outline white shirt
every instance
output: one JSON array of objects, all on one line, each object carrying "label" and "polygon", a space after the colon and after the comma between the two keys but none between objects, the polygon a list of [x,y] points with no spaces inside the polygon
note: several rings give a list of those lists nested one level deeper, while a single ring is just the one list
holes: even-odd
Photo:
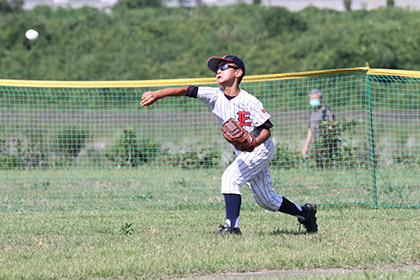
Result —
[{"label": "white shirt", "polygon": [[244,90],[241,89],[239,94],[230,100],[226,97],[222,88],[208,87],[198,87],[197,98],[215,114],[222,125],[225,122],[230,118],[234,118],[249,132],[253,135],[256,133],[255,129],[265,123],[271,116],[265,111],[261,102],[255,97]]}]

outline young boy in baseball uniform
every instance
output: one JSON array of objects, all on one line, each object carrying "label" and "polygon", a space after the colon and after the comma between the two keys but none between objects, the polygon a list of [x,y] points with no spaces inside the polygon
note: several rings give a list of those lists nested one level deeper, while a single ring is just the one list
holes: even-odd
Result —
[{"label": "young boy in baseball uniform", "polygon": [[143,93],[141,105],[148,106],[161,98],[169,96],[186,96],[198,99],[216,115],[221,125],[229,119],[234,117],[255,139],[255,149],[251,152],[245,152],[235,149],[237,157],[227,168],[222,175],[221,188],[225,201],[226,221],[215,234],[231,234],[242,235],[239,226],[239,216],[241,204],[241,187],[244,183],[248,185],[257,204],[270,211],[277,211],[296,216],[299,222],[304,225],[308,233],[317,232],[316,213],[316,204],[308,203],[302,206],[293,203],[284,197],[274,192],[272,188],[269,172],[269,165],[274,155],[274,147],[270,130],[273,126],[269,119],[270,115],[265,111],[262,104],[258,99],[247,92],[238,87],[245,74],[245,65],[238,57],[231,55],[221,57],[210,57],[207,61],[207,67],[216,74],[216,82],[220,87],[197,87],[192,85],[181,87],[171,87],[156,91],[151,91]]}]

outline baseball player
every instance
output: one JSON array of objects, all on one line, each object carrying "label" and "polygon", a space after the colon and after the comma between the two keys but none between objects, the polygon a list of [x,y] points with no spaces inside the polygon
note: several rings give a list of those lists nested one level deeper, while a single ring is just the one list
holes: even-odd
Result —
[{"label": "baseball player", "polygon": [[270,116],[264,109],[263,105],[258,99],[247,92],[238,87],[245,74],[245,65],[239,58],[233,55],[222,57],[211,56],[207,61],[207,67],[216,74],[216,82],[220,87],[203,87],[191,86],[166,88],[161,90],[143,93],[141,105],[146,106],[150,105],[161,98],[169,96],[185,96],[198,99],[214,113],[222,125],[231,118],[237,120],[241,125],[252,137],[252,147],[242,151],[234,147],[237,157],[227,168],[222,175],[221,189],[225,202],[226,218],[225,222],[215,234],[229,234],[242,235],[239,226],[239,216],[241,204],[241,185],[247,184],[257,204],[266,209],[286,213],[297,217],[299,222],[304,225],[308,233],[317,232],[316,213],[316,204],[308,203],[303,206],[298,205],[273,191],[269,173],[269,165],[274,155],[274,147],[270,130],[274,126],[270,121]]}]

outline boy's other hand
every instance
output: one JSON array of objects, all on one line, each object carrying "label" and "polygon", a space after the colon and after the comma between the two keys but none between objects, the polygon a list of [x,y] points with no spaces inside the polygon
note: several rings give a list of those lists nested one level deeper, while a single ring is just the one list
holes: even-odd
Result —
[{"label": "boy's other hand", "polygon": [[141,105],[144,106],[148,106],[152,104],[156,101],[158,100],[158,95],[153,91],[147,91],[149,92],[144,92],[142,96]]}]

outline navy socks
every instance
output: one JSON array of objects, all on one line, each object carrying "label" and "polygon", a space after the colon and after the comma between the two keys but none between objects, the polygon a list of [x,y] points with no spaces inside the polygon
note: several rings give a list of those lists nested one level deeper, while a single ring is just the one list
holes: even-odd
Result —
[{"label": "navy socks", "polygon": [[[239,218],[241,203],[241,195],[237,194],[224,194],[226,214],[226,220],[230,220],[230,227],[233,229],[239,226]],[[288,200],[287,198],[283,197],[282,203],[278,211],[298,217],[305,219],[307,215],[307,211],[305,207],[300,206]]]},{"label": "navy socks", "polygon": [[307,210],[305,208],[295,204],[288,200],[287,198],[283,197],[283,200],[281,205],[279,209],[280,212],[288,214],[299,217],[306,218],[307,214]]},{"label": "navy socks", "polygon": [[235,194],[224,194],[225,203],[226,215],[226,219],[230,221],[231,223],[230,225],[232,229],[239,226],[239,216],[241,204],[241,195]]}]

